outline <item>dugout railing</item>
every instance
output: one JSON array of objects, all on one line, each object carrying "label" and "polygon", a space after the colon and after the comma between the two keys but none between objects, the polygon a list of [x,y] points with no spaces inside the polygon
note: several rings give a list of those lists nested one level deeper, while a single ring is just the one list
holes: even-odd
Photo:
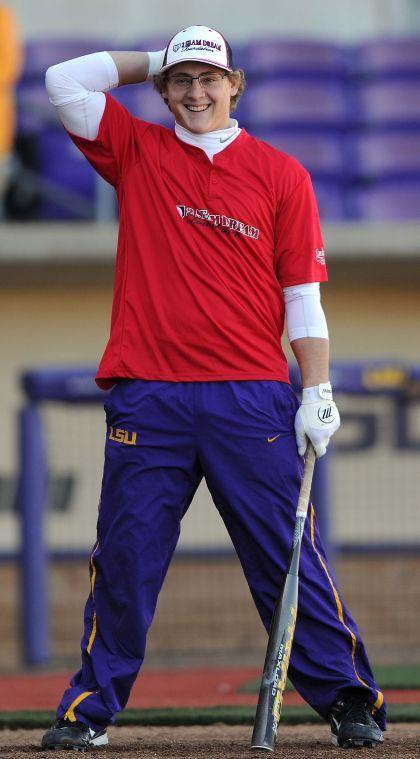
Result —
[{"label": "dugout railing", "polygon": [[[420,366],[409,367],[393,360],[361,363],[334,363],[331,368],[332,383],[339,402],[345,436],[338,435],[326,456],[317,463],[312,496],[324,541],[330,554],[351,551],[420,551],[420,528],[418,514],[418,491],[415,469],[420,448]],[[54,451],[59,448],[66,460],[66,450],[80,446],[85,436],[78,422],[74,442],[66,438],[66,426],[51,435],[45,417],[48,408],[54,416],[56,409],[66,407],[72,418],[78,410],[85,419],[86,410],[104,403],[104,393],[96,387],[92,368],[58,368],[27,371],[21,378],[26,400],[20,414],[20,465],[18,495],[18,509],[21,527],[19,555],[22,579],[21,617],[24,661],[29,664],[46,663],[51,657],[49,625],[48,565],[51,560],[78,559],[89,555],[88,545],[79,545],[77,536],[66,544],[66,522],[62,516],[78,498],[77,472],[60,479],[58,491],[52,460]],[[361,529],[359,515],[352,526],[347,523],[354,511],[346,507],[336,530],[331,530],[330,503],[334,481],[349,503],[359,508],[360,494],[366,490],[366,509],[362,504],[358,513],[363,515],[376,503],[377,517]],[[407,485],[407,472],[409,480],[405,507],[393,522],[393,504],[387,477],[398,478]],[[213,544],[195,543],[193,532],[185,545],[180,545],[176,553],[225,553],[233,550],[216,538]],[[55,537],[47,536],[53,487],[59,504]],[[292,367],[292,383],[298,391],[300,381],[297,369]],[[378,471],[364,475],[374,454]],[[90,508],[94,515],[99,497],[97,493]],[[80,466],[85,465],[90,452],[81,455]],[[99,433],[97,442],[103,450],[103,436]],[[386,405],[378,412],[380,399],[385,399]],[[88,542],[93,543],[94,531],[88,533]],[[101,452],[94,465],[99,471]],[[380,480],[385,480],[384,487],[380,487]]]}]

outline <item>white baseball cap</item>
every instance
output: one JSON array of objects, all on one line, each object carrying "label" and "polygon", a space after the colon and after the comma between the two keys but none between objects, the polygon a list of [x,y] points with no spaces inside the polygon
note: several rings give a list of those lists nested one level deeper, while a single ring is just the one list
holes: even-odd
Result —
[{"label": "white baseball cap", "polygon": [[196,61],[206,63],[223,69],[228,71],[232,71],[232,52],[230,46],[221,33],[205,26],[196,25],[183,29],[173,36],[167,45],[162,67],[160,73],[181,62],[192,61]]}]

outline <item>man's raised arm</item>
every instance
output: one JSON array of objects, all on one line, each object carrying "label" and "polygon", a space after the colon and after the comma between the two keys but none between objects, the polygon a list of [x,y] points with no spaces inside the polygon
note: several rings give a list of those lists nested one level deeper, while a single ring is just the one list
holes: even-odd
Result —
[{"label": "man's raised arm", "polygon": [[126,84],[141,83],[159,71],[163,61],[164,51],[151,52],[119,51],[108,52],[104,51],[87,55],[58,64],[49,68],[46,73],[46,86],[50,101],[54,105],[65,128],[72,133],[89,140],[94,140],[97,136],[106,101],[104,93],[113,88]]}]

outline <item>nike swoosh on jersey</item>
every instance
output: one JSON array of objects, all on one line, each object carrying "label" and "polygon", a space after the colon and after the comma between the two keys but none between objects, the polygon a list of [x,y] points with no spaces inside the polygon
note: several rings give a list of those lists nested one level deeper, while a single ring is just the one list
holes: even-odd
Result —
[{"label": "nike swoosh on jersey", "polygon": [[268,437],[267,440],[270,443],[274,442],[275,440],[281,436],[281,433],[279,433],[279,434],[273,437]]}]

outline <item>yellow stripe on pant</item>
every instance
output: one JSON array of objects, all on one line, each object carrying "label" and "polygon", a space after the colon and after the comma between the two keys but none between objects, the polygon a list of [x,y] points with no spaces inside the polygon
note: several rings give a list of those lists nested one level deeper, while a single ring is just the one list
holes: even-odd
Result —
[{"label": "yellow stripe on pant", "polygon": [[[369,688],[368,684],[361,678],[357,670],[355,659],[357,644],[356,637],[350,627],[345,623],[342,604],[336,588],[335,587],[324,560],[318,551],[315,545],[315,510],[313,504],[311,504],[310,520],[311,542],[318,559],[326,575],[332,590],[336,604],[338,617],[340,622],[351,637],[351,652],[353,667],[356,677],[361,684],[367,688]],[[377,691],[377,698],[373,706],[374,711],[378,710],[382,705],[384,699],[383,694],[379,691]]]},{"label": "yellow stripe on pant", "polygon": [[[90,562],[92,571],[91,580],[91,594],[94,603],[94,589],[96,577],[96,568],[93,561],[94,554],[99,546],[98,542],[91,554]],[[96,610],[93,614],[92,626],[92,630],[89,639],[87,649],[87,653],[90,654],[93,643],[96,635],[97,629],[97,623]]]},{"label": "yellow stripe on pant", "polygon": [[64,716],[64,719],[67,719],[72,722],[76,722],[76,717],[74,713],[74,710],[78,705],[82,701],[94,692],[87,691],[80,694],[71,704]]}]

